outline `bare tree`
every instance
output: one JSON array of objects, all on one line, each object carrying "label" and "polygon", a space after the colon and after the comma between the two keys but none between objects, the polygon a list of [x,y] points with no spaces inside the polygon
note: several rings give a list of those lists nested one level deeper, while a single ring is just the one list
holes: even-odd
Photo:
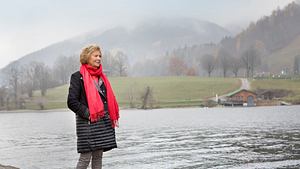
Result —
[{"label": "bare tree", "polygon": [[80,64],[79,63],[78,57],[73,55],[74,56],[68,56],[70,57],[64,56],[59,56],[56,60],[54,65],[53,70],[55,77],[55,78],[58,82],[58,84],[67,84],[72,73],[79,69]]},{"label": "bare tree", "polygon": [[236,77],[237,77],[239,70],[242,66],[242,62],[240,58],[236,58],[232,57],[230,58],[231,68],[231,69],[235,76]]},{"label": "bare tree", "polygon": [[260,64],[260,60],[259,55],[257,51],[254,47],[251,47],[249,48],[243,53],[242,58],[246,71],[247,74],[245,75],[248,77],[250,77],[250,72],[252,78],[254,74],[254,70],[256,66]]},{"label": "bare tree", "polygon": [[6,73],[7,74],[10,88],[12,89],[13,101],[15,105],[15,108],[18,108],[19,102],[18,103],[20,92],[20,85],[21,73],[20,68],[18,62],[14,62],[10,67]]},{"label": "bare tree", "polygon": [[183,59],[180,58],[176,56],[172,56],[171,58],[170,56],[169,65],[169,71],[171,75],[177,75],[175,76],[185,75],[187,70],[187,67]]},{"label": "bare tree", "polygon": [[223,77],[226,77],[226,74],[230,67],[230,57],[229,53],[224,49],[226,48],[221,48],[218,53],[218,57],[220,65],[221,68],[223,73]]},{"label": "bare tree", "polygon": [[32,63],[28,65],[23,69],[24,71],[24,76],[21,78],[24,79],[24,85],[25,91],[28,95],[28,97],[32,97],[33,96],[34,84],[35,80],[34,79],[35,74],[34,70],[34,66],[33,61]]},{"label": "bare tree", "polygon": [[118,51],[114,57],[113,61],[113,65],[114,69],[118,76],[125,76],[127,75],[128,59],[127,55],[121,51]]},{"label": "bare tree", "polygon": [[66,56],[61,56],[57,57],[57,58],[54,63],[53,71],[59,84],[64,84],[68,83],[69,78],[68,71],[68,66],[69,62],[68,61],[68,57]]},{"label": "bare tree", "polygon": [[103,54],[101,61],[102,67],[103,65],[103,70],[105,74],[110,76],[111,75],[113,74],[114,70],[114,60],[113,56],[111,52],[105,51]]},{"label": "bare tree", "polygon": [[6,104],[5,105],[6,99],[8,96],[8,88],[4,85],[3,84],[0,88],[0,109],[4,109],[4,108]]},{"label": "bare tree", "polygon": [[216,60],[213,55],[207,54],[206,54],[202,56],[200,61],[201,61],[200,63],[203,68],[207,71],[209,78],[211,75],[211,74],[215,68],[216,64]]},{"label": "bare tree", "polygon": [[38,89],[41,90],[41,95],[44,96],[46,95],[47,87],[48,89],[48,84],[50,81],[50,71],[51,71],[47,66],[46,67],[44,63],[40,63],[36,62],[34,67],[34,71],[36,83]]}]

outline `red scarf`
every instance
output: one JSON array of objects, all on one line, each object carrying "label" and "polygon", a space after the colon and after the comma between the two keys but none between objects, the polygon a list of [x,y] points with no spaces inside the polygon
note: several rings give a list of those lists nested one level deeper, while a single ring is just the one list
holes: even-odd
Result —
[{"label": "red scarf", "polygon": [[103,81],[106,88],[108,106],[108,110],[112,124],[114,128],[119,125],[118,124],[119,114],[119,109],[117,101],[115,97],[109,81],[106,76],[103,72],[102,70],[102,66],[101,64],[99,68],[95,68],[86,64],[82,64],[80,68],[80,72],[83,77],[84,85],[85,90],[89,109],[91,122],[95,122],[100,118],[104,116],[104,106],[101,99],[97,89],[93,81],[92,76],[96,76],[101,77]]}]

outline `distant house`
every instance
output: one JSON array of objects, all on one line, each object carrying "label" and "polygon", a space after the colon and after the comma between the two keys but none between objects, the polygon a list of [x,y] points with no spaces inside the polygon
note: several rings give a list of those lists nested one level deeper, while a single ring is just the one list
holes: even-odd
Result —
[{"label": "distant house", "polygon": [[225,102],[224,100],[223,105],[228,106],[255,106],[257,101],[257,94],[255,92],[244,89],[240,89],[238,90],[228,94],[226,97]]}]

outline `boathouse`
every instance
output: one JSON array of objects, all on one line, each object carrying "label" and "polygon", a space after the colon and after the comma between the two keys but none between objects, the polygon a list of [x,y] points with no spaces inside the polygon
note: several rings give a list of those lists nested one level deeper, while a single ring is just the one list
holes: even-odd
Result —
[{"label": "boathouse", "polygon": [[223,105],[228,106],[255,106],[257,101],[257,94],[255,92],[248,90],[244,89],[240,89],[231,93],[227,94],[225,101],[224,100]]}]

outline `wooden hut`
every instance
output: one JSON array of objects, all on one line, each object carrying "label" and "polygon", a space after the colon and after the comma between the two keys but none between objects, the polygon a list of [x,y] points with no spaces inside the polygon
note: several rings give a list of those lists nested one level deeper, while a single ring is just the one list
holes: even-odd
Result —
[{"label": "wooden hut", "polygon": [[257,94],[255,92],[244,89],[240,89],[238,90],[228,94],[226,97],[225,101],[224,101],[223,105],[228,106],[255,106],[257,101]]}]

